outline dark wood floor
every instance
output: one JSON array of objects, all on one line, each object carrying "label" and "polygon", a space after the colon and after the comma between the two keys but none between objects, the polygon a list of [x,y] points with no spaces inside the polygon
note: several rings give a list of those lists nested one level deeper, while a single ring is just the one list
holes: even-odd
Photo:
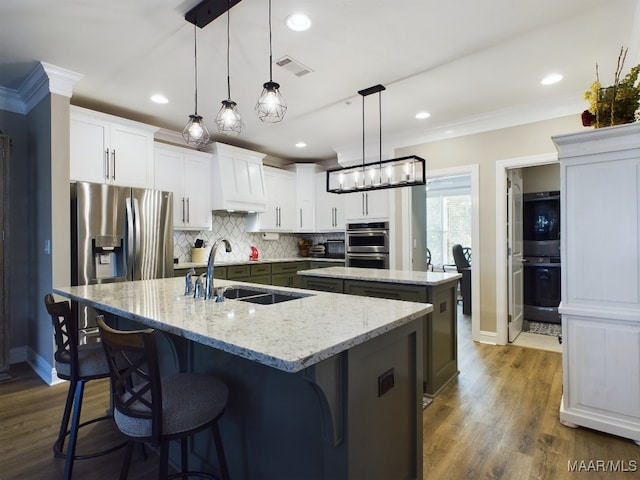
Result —
[{"label": "dark wood floor", "polygon": [[[441,392],[424,412],[424,479],[477,479],[636,479],[637,473],[568,472],[568,462],[599,460],[640,464],[640,448],[630,441],[582,428],[572,429],[562,426],[557,419],[561,392],[561,354],[512,346],[498,347],[471,342],[470,319],[461,317],[459,321],[459,339],[460,375]],[[50,387],[45,385],[25,363],[11,366],[12,380],[0,384],[0,480],[28,479],[61,479],[65,461],[53,458],[52,445],[56,436],[68,385],[64,383]],[[85,480],[117,479],[123,451],[118,451],[103,457],[76,462],[74,478]],[[86,418],[104,413],[108,406],[107,382],[94,380],[87,385],[83,414]],[[129,477],[134,480],[154,479],[157,475],[157,457],[150,453],[147,461],[135,460]],[[109,438],[114,442],[116,433],[105,431],[100,427],[89,427],[81,443],[85,448],[96,447],[89,442],[91,437]]]}]

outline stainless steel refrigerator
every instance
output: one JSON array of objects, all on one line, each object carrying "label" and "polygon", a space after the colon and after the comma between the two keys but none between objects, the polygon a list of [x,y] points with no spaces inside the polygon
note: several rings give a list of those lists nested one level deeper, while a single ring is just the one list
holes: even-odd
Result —
[{"label": "stainless steel refrigerator", "polygon": [[[171,192],[117,186],[84,182],[73,182],[71,186],[71,285],[85,285],[169,277],[173,276],[173,204]],[[96,334],[95,321],[96,313],[92,308],[73,306],[78,312],[78,323],[81,339],[87,339]]]}]

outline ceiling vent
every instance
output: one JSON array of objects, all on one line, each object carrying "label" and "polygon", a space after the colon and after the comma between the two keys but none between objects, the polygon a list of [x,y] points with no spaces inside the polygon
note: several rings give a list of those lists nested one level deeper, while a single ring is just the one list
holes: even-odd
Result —
[{"label": "ceiling vent", "polygon": [[296,60],[289,56],[285,56],[275,61],[275,64],[291,72],[295,75],[299,77],[303,76],[314,71],[308,67],[307,67]]}]

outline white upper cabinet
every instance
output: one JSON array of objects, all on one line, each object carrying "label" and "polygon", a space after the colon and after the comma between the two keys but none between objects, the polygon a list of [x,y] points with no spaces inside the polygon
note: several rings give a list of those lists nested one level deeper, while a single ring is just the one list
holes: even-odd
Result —
[{"label": "white upper cabinet", "polygon": [[384,189],[382,190],[374,190],[366,192],[342,194],[345,196],[347,221],[359,221],[364,220],[368,221],[377,220],[388,220],[390,215],[390,189]]},{"label": "white upper cabinet", "polygon": [[153,155],[154,135],[154,127],[77,107],[71,107],[70,116],[70,179],[74,180],[146,188],[153,188],[154,178],[153,168],[154,162]]},{"label": "white upper cabinet", "polygon": [[211,210],[218,210],[253,212],[264,212],[266,207],[266,195],[262,159],[266,155],[240,148],[216,142],[213,149],[214,154],[211,169]]},{"label": "white upper cabinet", "polygon": [[246,221],[246,230],[253,232],[261,231],[264,232],[290,232],[294,231],[295,205],[296,198],[295,193],[296,177],[294,173],[289,171],[263,166],[267,200],[264,212],[253,215],[248,215]]},{"label": "white upper cabinet", "polygon": [[295,164],[296,182],[295,188],[296,194],[296,206],[294,222],[294,231],[305,233],[316,231],[315,186],[315,180],[316,168],[314,164]]},{"label": "white upper cabinet", "polygon": [[337,194],[326,192],[326,172],[320,172],[315,174],[315,180],[316,184],[315,193],[316,215],[316,231],[321,232],[344,232],[345,228],[345,194]]},{"label": "white upper cabinet", "polygon": [[174,229],[181,230],[211,230],[212,214],[210,204],[210,181],[209,170],[213,155],[186,148],[156,143],[155,150],[155,189],[173,192],[174,210],[173,208]]}]

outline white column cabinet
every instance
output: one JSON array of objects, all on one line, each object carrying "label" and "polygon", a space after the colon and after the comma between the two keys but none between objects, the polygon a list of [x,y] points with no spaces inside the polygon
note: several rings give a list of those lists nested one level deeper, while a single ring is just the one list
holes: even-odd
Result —
[{"label": "white column cabinet", "polygon": [[295,164],[296,184],[295,183],[296,198],[296,208],[294,216],[294,232],[312,232],[316,231],[315,186],[315,164]]},{"label": "white column cabinet", "polygon": [[173,210],[174,230],[211,230],[212,215],[210,204],[210,180],[209,171],[212,155],[210,154],[172,145],[156,144],[155,151],[155,189],[173,192],[174,212]]},{"label": "white column cabinet", "polygon": [[368,221],[375,220],[388,220],[390,213],[390,196],[389,189],[375,190],[364,192],[343,194],[346,198],[346,221],[357,221],[364,220]]},{"label": "white column cabinet", "polygon": [[145,188],[153,188],[154,179],[153,168],[154,164],[153,151],[155,127],[77,107],[71,107],[70,118],[70,180],[84,181]]},{"label": "white column cabinet", "polygon": [[559,310],[562,316],[563,348],[563,394],[559,419],[567,426],[582,426],[629,438],[640,444],[640,122],[554,137],[561,165],[561,216],[562,298]]},{"label": "white column cabinet", "polygon": [[264,171],[267,200],[267,205],[264,213],[260,215],[260,231],[273,231],[292,232],[294,228],[295,181],[295,175],[291,172],[275,168],[268,167],[264,167]]},{"label": "white column cabinet", "polygon": [[316,230],[319,232],[344,232],[346,223],[345,218],[345,198],[348,194],[340,194],[328,193],[326,190],[326,172],[315,173],[316,188],[315,191],[316,215]]}]

